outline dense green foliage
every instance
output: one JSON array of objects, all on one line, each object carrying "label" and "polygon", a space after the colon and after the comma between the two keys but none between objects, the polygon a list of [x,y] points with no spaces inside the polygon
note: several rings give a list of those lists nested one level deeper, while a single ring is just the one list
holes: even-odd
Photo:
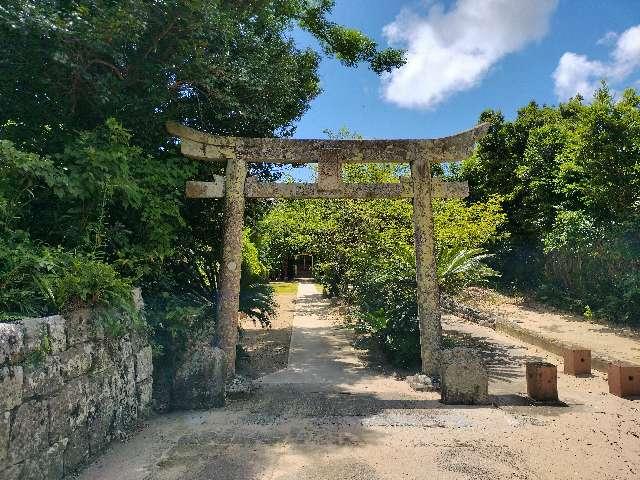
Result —
[{"label": "dense green foliage", "polygon": [[[122,277],[113,266],[102,261],[101,257],[112,251],[113,258],[122,257],[130,244],[128,236],[122,231],[118,237],[107,230],[110,208],[137,210],[137,214],[144,214],[142,199],[145,190],[132,182],[126,168],[128,157],[140,158],[140,151],[127,147],[128,136],[112,121],[107,128],[82,136],[62,152],[51,157],[44,157],[19,151],[9,141],[0,141],[0,274],[2,289],[0,296],[1,315],[9,318],[24,315],[42,315],[88,304],[127,313],[130,318],[134,312],[130,281]],[[151,239],[153,232],[148,239],[149,255],[156,255],[157,245]],[[139,264],[144,261],[131,253],[132,263]]]},{"label": "dense green foliage", "polygon": [[[215,134],[268,137],[289,135],[321,88],[317,72],[321,53],[297,47],[290,36],[294,25],[318,38],[324,54],[333,55],[348,67],[364,62],[378,74],[403,64],[402,51],[382,49],[360,32],[329,21],[333,0],[72,0],[4,1],[0,7],[0,232],[0,318],[42,315],[86,305],[96,307],[110,333],[119,334],[127,323],[138,324],[130,292],[133,285],[143,287],[147,321],[163,361],[173,364],[191,340],[213,334],[222,224],[222,202],[184,199],[184,181],[221,173],[223,166],[189,161],[178,155],[175,142],[163,129],[169,119]],[[501,284],[535,291],[542,298],[614,321],[640,323],[640,96],[630,89],[616,102],[604,87],[589,105],[578,98],[553,108],[530,103],[510,122],[495,110],[482,113],[481,120],[491,122],[491,130],[472,157],[446,173],[469,180],[473,197],[467,201],[434,201],[438,279],[443,290],[452,293],[500,273]],[[266,281],[286,257],[305,252],[315,256],[315,274],[329,294],[341,296],[359,308],[358,326],[376,337],[396,361],[407,364],[418,358],[412,216],[410,201],[370,201],[250,202],[247,207],[242,270],[241,310],[266,326],[274,310],[273,293]],[[344,172],[345,182],[397,182],[407,166],[351,165]],[[250,172],[263,178],[277,179],[279,171],[267,165]]]},{"label": "dense green foliage", "polygon": [[[336,55],[346,66],[366,62],[379,74],[403,63],[402,51],[377,49],[376,44],[358,31],[332,23],[327,19],[334,3],[329,0],[234,1],[230,0],[75,0],[7,1],[0,5],[0,157],[0,312],[5,316],[38,315],[84,305],[131,309],[130,286],[141,286],[147,306],[146,316],[155,336],[157,351],[172,363],[190,340],[211,333],[214,322],[222,220],[222,202],[185,200],[183,190],[186,179],[206,180],[224,167],[188,161],[177,154],[175,141],[164,132],[165,121],[174,120],[211,133],[245,136],[275,136],[292,134],[294,125],[320,90],[317,72],[321,54],[310,49],[300,50],[291,39],[290,31],[296,24],[319,38],[325,54]],[[240,309],[265,324],[273,310],[272,294],[265,282],[265,270],[246,235]],[[247,207],[248,224],[252,226],[268,205],[256,202]],[[269,165],[252,173],[266,177],[276,176]]]},{"label": "dense green foliage", "polygon": [[[415,262],[413,238],[412,206],[409,200],[352,200],[336,201],[316,200],[278,201],[258,225],[259,245],[263,260],[275,272],[285,258],[302,252],[314,255],[314,273],[329,295],[341,297],[359,308],[359,328],[365,329],[379,340],[395,362],[406,364],[419,360],[419,338],[417,320]],[[435,200],[434,205],[439,281],[444,290],[453,293],[473,282],[477,283],[495,273],[481,262],[484,258],[483,247],[496,240],[498,228],[504,220],[498,198],[466,206],[461,200]],[[407,168],[402,166],[361,164],[344,166],[343,177],[346,182],[397,182]]]},{"label": "dense green foliage", "polygon": [[47,152],[60,149],[65,141],[79,130],[92,129],[103,124],[107,118],[114,117],[133,133],[136,143],[153,150],[168,142],[162,126],[167,119],[181,120],[197,128],[214,133],[260,136],[291,133],[294,124],[320,90],[317,74],[319,56],[315,51],[297,49],[287,33],[294,23],[318,36],[328,54],[334,54],[349,66],[365,60],[378,73],[403,63],[402,54],[395,50],[377,51],[376,44],[359,32],[330,22],[326,19],[334,1],[294,0],[265,1],[205,0],[110,0],[40,1],[7,0],[0,8],[0,70],[3,80],[0,86],[0,136],[12,138],[32,151]]},{"label": "dense green foliage", "polygon": [[514,122],[506,121],[499,112],[487,111],[480,118],[491,123],[490,133],[480,143],[477,152],[463,164],[461,175],[469,181],[474,200],[483,200],[499,193],[504,199],[504,208],[508,218],[503,228],[511,235],[497,246],[494,267],[501,270],[504,285],[536,291],[539,297],[569,308],[618,322],[640,323],[640,96],[633,90],[627,90],[617,102],[604,86],[589,105],[577,98],[557,107],[540,106],[532,103],[520,110]]}]

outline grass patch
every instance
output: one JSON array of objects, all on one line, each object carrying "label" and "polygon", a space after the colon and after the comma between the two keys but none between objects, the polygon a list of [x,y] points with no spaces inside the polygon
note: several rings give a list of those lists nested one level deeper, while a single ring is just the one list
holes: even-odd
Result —
[{"label": "grass patch", "polygon": [[269,284],[273,287],[275,294],[296,294],[297,292],[298,286],[297,282],[272,282]]}]

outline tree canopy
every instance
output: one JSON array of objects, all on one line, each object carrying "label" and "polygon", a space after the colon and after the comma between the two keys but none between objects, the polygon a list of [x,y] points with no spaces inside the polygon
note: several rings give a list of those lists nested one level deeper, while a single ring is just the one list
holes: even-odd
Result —
[{"label": "tree canopy", "polygon": [[317,70],[320,54],[310,49],[298,49],[289,33],[293,26],[306,29],[318,38],[326,54],[334,55],[349,67],[365,61],[377,74],[403,64],[403,53],[397,50],[379,50],[374,42],[359,31],[338,25],[327,19],[334,2],[307,0],[247,1],[225,0],[57,0],[33,1],[9,0],[0,7],[0,70],[3,80],[0,86],[0,136],[40,153],[61,149],[64,142],[78,131],[99,127],[110,117],[116,118],[131,132],[135,143],[156,151],[168,140],[162,128],[167,119],[177,120],[210,133],[262,137],[291,134],[294,122],[307,110],[310,101],[320,92]]},{"label": "tree canopy", "polygon": [[[403,64],[403,51],[380,48],[363,33],[329,20],[334,1],[326,0],[19,0],[7,0],[0,5],[0,148],[0,315],[43,314],[108,297],[111,304],[133,284],[143,287],[148,320],[155,333],[157,350],[175,354],[190,337],[211,329],[214,320],[222,222],[222,202],[186,200],[183,193],[186,179],[206,179],[221,172],[223,166],[197,163],[183,158],[163,125],[170,119],[215,134],[266,137],[292,135],[297,121],[321,91],[317,68],[323,54],[335,56],[347,67],[365,62],[378,74]],[[273,307],[263,268],[247,233],[243,266],[242,309],[265,324]],[[299,48],[292,39],[293,28],[305,29],[318,39],[321,49]],[[268,204],[256,201],[247,207],[247,225],[254,225]],[[278,175],[269,165],[252,173],[268,176]],[[113,295],[106,295],[101,284],[113,287]]]},{"label": "tree canopy", "polygon": [[499,245],[496,265],[509,285],[536,290],[542,297],[585,312],[595,311],[599,315],[614,321],[637,322],[640,303],[640,106],[640,97],[634,89],[626,90],[617,100],[604,85],[589,103],[578,97],[556,107],[539,105],[533,102],[520,110],[515,120],[507,121],[499,111],[485,111],[480,118],[491,123],[489,134],[480,142],[477,152],[463,163],[461,176],[469,181],[473,199],[481,200],[496,194],[503,196],[507,221],[504,228],[510,233],[509,240]]}]

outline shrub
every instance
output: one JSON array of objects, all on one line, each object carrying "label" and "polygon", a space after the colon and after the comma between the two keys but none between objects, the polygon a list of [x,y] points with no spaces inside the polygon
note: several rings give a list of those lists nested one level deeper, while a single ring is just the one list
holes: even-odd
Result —
[{"label": "shrub", "polygon": [[461,176],[468,180],[474,200],[488,201],[493,195],[501,195],[506,216],[505,229],[511,234],[488,246],[495,255],[492,264],[502,274],[501,283],[506,287],[524,290],[546,301],[580,313],[588,310],[593,315],[613,322],[639,324],[638,293],[640,247],[640,169],[637,164],[640,153],[640,96],[636,90],[628,89],[616,99],[604,84],[588,103],[578,96],[559,106],[540,106],[533,102],[520,110],[515,121],[506,121],[500,112],[485,111],[480,119],[491,123],[488,135],[480,141],[476,153],[463,163]]},{"label": "shrub", "polygon": [[0,316],[4,320],[14,320],[27,316],[42,316],[86,307],[92,308],[97,319],[111,336],[119,336],[132,327],[142,327],[143,323],[134,305],[131,283],[119,275],[112,266],[84,254],[67,252],[59,248],[54,249],[35,245],[25,239],[21,242],[0,242]]},{"label": "shrub", "polygon": [[[372,259],[367,269],[361,272],[360,280],[354,285],[350,298],[359,308],[356,324],[356,328],[373,336],[382,346],[394,363],[407,367],[417,365],[420,358],[419,327],[417,319],[416,284],[415,258],[410,254],[383,260]],[[481,263],[487,256],[482,249],[472,249],[440,247],[437,259],[437,279],[443,291],[450,293],[456,293],[469,284],[476,284],[497,273]]]},{"label": "shrub", "polygon": [[[284,255],[306,252],[314,255],[314,275],[328,295],[341,297],[357,307],[360,313],[357,326],[377,339],[395,363],[409,365],[419,360],[419,339],[416,298],[416,278],[413,231],[412,204],[406,200],[358,200],[328,201],[309,200],[292,202],[278,202],[257,227],[261,255],[269,260],[270,265],[280,265]],[[467,205],[461,200],[437,200],[433,201],[438,277],[441,287],[448,292],[455,293],[468,284],[481,282],[496,273],[483,263],[488,257],[481,248],[505,236],[499,229],[505,218],[500,205],[501,197],[493,196],[486,201]],[[343,174],[348,180],[356,182],[397,182],[400,170],[395,165],[350,165]]]},{"label": "shrub", "polygon": [[439,284],[442,290],[448,293],[453,294],[457,293],[469,285],[483,283],[487,278],[498,276],[498,273],[483,263],[492,256],[485,253],[484,249],[478,248],[464,248],[460,246],[454,247],[439,247],[437,254],[437,268],[436,273]]},{"label": "shrub", "polygon": [[42,278],[59,269],[59,263],[58,252],[49,249],[37,248],[27,241],[18,241],[11,239],[0,240],[0,318],[4,321],[29,316],[38,316],[55,313],[55,306],[42,282]]},{"label": "shrub", "polygon": [[61,312],[86,307],[92,308],[97,318],[105,328],[106,332],[112,336],[120,336],[132,328],[142,328],[144,324],[134,304],[131,282],[121,277],[112,266],[93,258],[76,254],[64,256],[64,262],[60,271],[41,277],[40,283],[51,299],[57,310]]},{"label": "shrub", "polygon": [[617,323],[627,323],[631,324],[640,322],[640,232],[636,227],[640,222],[632,218],[614,227],[603,225],[581,211],[559,211],[554,228],[544,237],[545,267],[546,282],[541,286],[540,295],[550,302],[566,307],[579,313],[589,312],[589,316],[599,317]]}]

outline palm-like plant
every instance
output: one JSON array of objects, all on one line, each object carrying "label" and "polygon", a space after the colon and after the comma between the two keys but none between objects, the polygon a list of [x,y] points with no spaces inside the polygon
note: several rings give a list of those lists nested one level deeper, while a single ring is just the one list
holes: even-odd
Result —
[{"label": "palm-like plant", "polygon": [[482,262],[492,256],[480,248],[446,247],[441,247],[437,249],[437,267],[436,272],[438,283],[445,292],[452,293],[461,289],[472,283],[477,283],[499,274]]},{"label": "palm-like plant", "polygon": [[240,297],[240,311],[246,314],[251,319],[259,321],[263,327],[267,327],[271,324],[270,320],[271,316],[275,314],[276,301],[275,301],[273,289],[269,284],[259,280],[254,279],[247,281],[243,281],[241,286]]}]

